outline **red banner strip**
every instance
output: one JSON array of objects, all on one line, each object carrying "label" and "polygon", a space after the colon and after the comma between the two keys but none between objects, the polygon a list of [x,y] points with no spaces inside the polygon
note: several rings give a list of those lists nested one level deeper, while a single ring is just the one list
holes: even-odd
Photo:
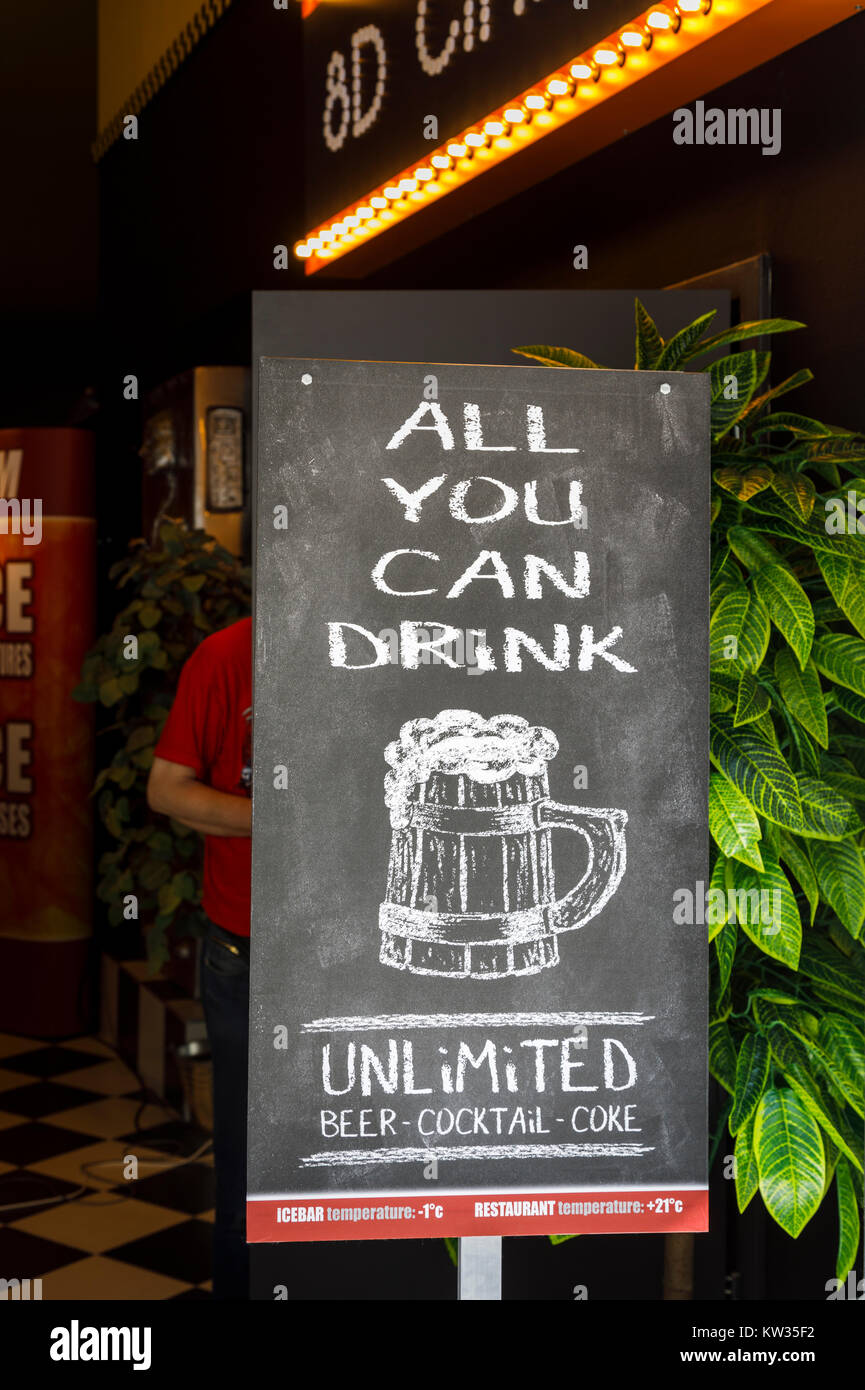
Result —
[{"label": "red banner strip", "polygon": [[349,1198],[331,1194],[301,1199],[290,1197],[247,1200],[247,1239],[248,1243],[453,1237],[488,1235],[519,1236],[550,1234],[704,1232],[708,1230],[708,1188],[699,1189],[553,1193],[518,1193],[494,1192],[435,1195],[393,1195],[367,1194]]}]

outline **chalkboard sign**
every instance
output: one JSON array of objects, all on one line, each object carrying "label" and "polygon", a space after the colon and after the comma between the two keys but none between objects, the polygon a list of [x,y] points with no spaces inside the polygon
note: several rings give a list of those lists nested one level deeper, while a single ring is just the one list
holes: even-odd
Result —
[{"label": "chalkboard sign", "polygon": [[701,375],[487,366],[260,358],[254,721],[253,885],[248,1240],[275,1241],[706,1228],[706,926],[676,920],[673,895],[690,888],[695,902],[707,877],[708,382]]}]

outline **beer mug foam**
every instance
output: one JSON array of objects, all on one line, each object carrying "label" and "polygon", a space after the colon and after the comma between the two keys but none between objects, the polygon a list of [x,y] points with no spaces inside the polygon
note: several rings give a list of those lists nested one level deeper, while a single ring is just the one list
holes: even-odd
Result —
[{"label": "beer mug foam", "polygon": [[[399,738],[386,747],[385,801],[390,814],[392,836],[386,895],[380,910],[381,962],[420,974],[492,979],[533,973],[558,963],[558,933],[578,928],[598,914],[615,891],[626,869],[625,811],[560,805],[549,798],[548,764],[558,753],[558,741],[552,730],[507,713],[489,719],[468,710],[443,710],[433,719],[419,718],[402,725]],[[588,866],[578,883],[557,900],[552,854],[552,829],[569,829],[581,835],[588,849]]]}]

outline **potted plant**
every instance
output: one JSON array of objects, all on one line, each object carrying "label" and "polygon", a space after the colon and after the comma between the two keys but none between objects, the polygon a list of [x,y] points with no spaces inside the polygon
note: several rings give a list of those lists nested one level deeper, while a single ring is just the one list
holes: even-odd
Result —
[{"label": "potted plant", "polygon": [[203,931],[204,919],[200,906],[202,841],[199,835],[176,821],[151,812],[146,800],[146,783],[156,744],[171,706],[181,668],[201,639],[250,613],[251,571],[202,530],[191,530],[178,520],[162,519],[152,544],[140,539],[131,543],[128,556],[113,566],[109,574],[128,601],[85,658],[74,699],[100,703],[113,717],[98,733],[105,751],[93,790],[101,822],[114,845],[99,857],[97,891],[112,925],[138,919],[145,929],[148,957],[154,970],[169,960],[171,943]]},{"label": "potted plant", "polygon": [[[711,927],[709,1067],[725,1095],[710,1146],[713,1160],[726,1130],[735,1141],[735,1186],[741,1212],[759,1191],[772,1218],[795,1239],[826,1199],[837,1205],[837,1279],[843,1281],[854,1264],[861,1228],[863,1091],[865,1074],[862,1008],[865,991],[865,828],[865,437],[776,406],[779,400],[813,377],[806,368],[769,388],[771,352],[753,347],[717,355],[719,350],[804,326],[781,318],[745,323],[707,337],[713,313],[705,314],[665,341],[640,301],[636,302],[636,370],[705,370],[710,377],[712,450],[711,703],[709,825],[712,838],[711,888],[736,891],[736,911],[717,913]],[[591,370],[598,364],[566,347],[526,346],[514,351],[550,367]],[[776,931],[766,933],[753,913],[753,889],[773,893],[780,908]]]}]

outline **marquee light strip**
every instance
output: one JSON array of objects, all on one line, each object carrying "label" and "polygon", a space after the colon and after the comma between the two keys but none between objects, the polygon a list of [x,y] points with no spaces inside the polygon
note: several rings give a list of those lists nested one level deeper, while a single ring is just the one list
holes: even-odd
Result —
[{"label": "marquee light strip", "polygon": [[429,156],[404,168],[384,183],[314,228],[294,247],[295,255],[306,262],[306,275],[316,272],[533,144],[771,3],[773,0],[679,0],[675,5],[657,4],[642,12],[633,20],[438,147]]}]

